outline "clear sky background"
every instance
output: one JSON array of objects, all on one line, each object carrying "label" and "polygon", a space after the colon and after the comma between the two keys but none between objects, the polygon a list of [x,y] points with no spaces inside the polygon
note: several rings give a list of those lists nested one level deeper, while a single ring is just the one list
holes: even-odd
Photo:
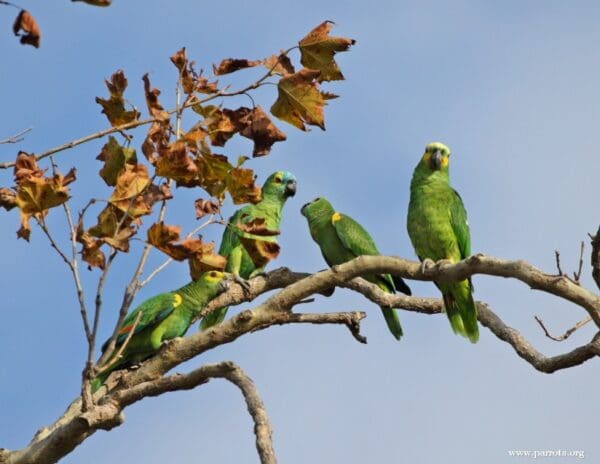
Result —
[{"label": "clear sky background", "polygon": [[[35,129],[20,146],[0,145],[0,160],[12,160],[19,149],[37,153],[108,126],[93,97],[107,95],[103,80],[122,67],[130,80],[129,98],[145,111],[141,76],[149,71],[153,85],[163,89],[162,102],[172,108],[176,70],[167,58],[182,46],[204,69],[226,57],[261,58],[293,45],[323,19],[337,22],[334,34],[356,38],[356,47],[338,58],[347,80],[324,87],[341,95],[326,108],[326,133],[317,129],[305,134],[280,121],[289,141],[276,145],[270,158],[249,161],[262,182],[273,170],[290,169],[299,179],[298,194],[286,204],[279,265],[312,272],[325,266],[298,209],[319,194],[366,226],[384,253],[415,259],[405,228],[411,174],[427,143],[438,139],[452,147],[451,176],[468,209],[474,252],[525,260],[554,273],[554,249],[561,250],[564,269],[576,269],[580,242],[598,227],[598,128],[600,124],[600,5],[596,2],[529,1],[381,1],[264,1],[260,2],[118,1],[106,10],[77,3],[29,1],[23,4],[38,17],[44,34],[41,50],[19,46],[10,31],[15,11],[1,8],[1,138],[31,125]],[[397,343],[387,332],[378,308],[355,294],[339,290],[331,299],[320,298],[302,311],[366,310],[371,314],[362,326],[369,345],[359,345],[343,327],[280,327],[251,335],[192,360],[186,368],[223,360],[237,361],[254,379],[273,422],[275,447],[281,463],[512,463],[507,450],[584,450],[588,462],[598,462],[600,451],[597,430],[597,361],[551,375],[538,373],[485,328],[477,346],[453,335],[445,317],[401,313],[405,337]],[[24,447],[39,427],[51,423],[78,393],[85,346],[72,279],[36,227],[30,244],[15,239],[19,214],[0,212],[0,290],[2,294],[0,334],[0,447]],[[126,410],[126,424],[108,433],[99,431],[61,462],[96,464],[113,461],[153,464],[171,462],[257,463],[252,425],[239,391],[221,380],[191,391],[147,400]],[[546,354],[556,354],[588,341],[594,332],[589,326],[561,344],[546,339],[532,317],[537,314],[558,334],[585,316],[583,310],[510,280],[475,277],[476,298],[486,301],[509,324],[518,329]],[[74,196],[108,195],[96,174],[101,164],[95,160],[103,141],[57,155],[63,173],[76,164],[82,181],[73,184]],[[108,334],[141,244],[116,265],[107,285],[102,339]],[[143,290],[136,302],[186,283],[187,266],[176,264]],[[192,229],[195,192],[183,192],[181,203],[170,210],[166,221]],[[233,159],[252,150],[244,139],[225,147]],[[415,295],[438,296],[432,283],[411,283]],[[51,227],[64,239],[61,211],[51,213]],[[275,100],[275,88],[268,88],[257,97],[266,108]],[[583,285],[593,289],[586,250]],[[0,172],[0,186],[12,185],[12,172]],[[220,239],[219,226],[205,232],[208,239]],[[255,76],[251,70],[238,74],[245,83]],[[98,274],[85,272],[88,285]],[[551,462],[574,462],[578,460],[553,458]],[[156,251],[152,264],[164,260]]]}]

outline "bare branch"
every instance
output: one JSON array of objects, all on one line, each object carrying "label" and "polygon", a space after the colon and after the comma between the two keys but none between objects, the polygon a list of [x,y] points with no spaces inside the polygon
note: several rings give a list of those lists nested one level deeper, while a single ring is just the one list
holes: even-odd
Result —
[{"label": "bare branch", "polygon": [[218,364],[206,365],[186,374],[177,374],[149,382],[139,384],[129,389],[115,394],[114,399],[122,407],[126,406],[149,396],[157,396],[167,392],[189,390],[206,383],[212,378],[225,378],[234,384],[241,390],[247,405],[248,410],[255,424],[256,447],[262,464],[275,464],[276,460],[272,442],[272,430],[265,406],[251,378],[238,366],[229,360]]},{"label": "bare branch", "polygon": [[580,253],[578,269],[577,271],[573,273],[573,278],[576,283],[580,283],[581,273],[582,275],[583,263],[583,258],[585,246],[583,241],[581,241],[580,249]]},{"label": "bare branch", "polygon": [[584,326],[592,320],[590,316],[578,322],[572,327],[565,331],[562,335],[558,336],[554,336],[549,332],[541,318],[537,316],[533,316],[538,323],[544,332],[547,337],[555,341],[561,342],[567,339],[577,330]]},{"label": "bare branch", "polygon": [[9,137],[0,140],[0,144],[12,144],[20,142],[24,140],[24,135],[28,133],[32,130],[32,126],[28,128],[23,130]]}]

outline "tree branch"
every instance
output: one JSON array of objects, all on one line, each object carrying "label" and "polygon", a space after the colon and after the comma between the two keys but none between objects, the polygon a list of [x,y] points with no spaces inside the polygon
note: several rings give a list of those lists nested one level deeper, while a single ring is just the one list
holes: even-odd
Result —
[{"label": "tree branch", "polygon": [[22,130],[19,132],[9,137],[0,140],[0,144],[12,144],[17,143],[25,139],[22,137],[33,129],[30,126],[29,128]]},{"label": "tree branch", "polygon": [[[235,284],[204,308],[203,315],[221,306],[230,306],[251,300],[268,291],[278,288],[283,288],[252,310],[245,310],[220,324],[207,330],[199,331],[188,337],[171,340],[155,355],[135,370],[113,372],[95,396],[96,403],[90,411],[81,412],[81,399],[75,400],[62,417],[52,425],[38,433],[27,447],[21,450],[0,452],[0,464],[19,464],[33,462],[43,464],[56,462],[97,430],[114,428],[123,422],[122,410],[128,405],[145,397],[163,393],[167,385],[185,388],[192,381],[185,375],[164,377],[166,373],[186,361],[210,349],[231,342],[244,335],[276,325],[295,323],[342,324],[350,328],[354,336],[360,341],[362,336],[356,337],[360,322],[367,314],[360,312],[345,312],[326,314],[298,314],[290,310],[308,297],[335,287],[345,287],[360,293],[378,305],[394,307],[426,314],[438,314],[444,311],[442,302],[437,299],[388,294],[358,276],[376,273],[391,273],[411,279],[444,281],[461,280],[476,273],[515,278],[534,288],[553,294],[582,307],[594,318],[600,309],[599,297],[566,278],[549,275],[523,261],[507,261],[481,255],[477,255],[458,263],[437,265],[422,271],[421,264],[399,258],[382,256],[364,256],[330,269],[312,274],[295,273],[283,268],[249,281],[249,290],[245,292],[239,284]],[[579,365],[600,355],[600,333],[596,334],[590,342],[560,355],[547,357],[541,353],[518,331],[508,326],[484,303],[478,302],[478,320],[497,337],[510,345],[519,356],[541,372],[549,373]]]}]

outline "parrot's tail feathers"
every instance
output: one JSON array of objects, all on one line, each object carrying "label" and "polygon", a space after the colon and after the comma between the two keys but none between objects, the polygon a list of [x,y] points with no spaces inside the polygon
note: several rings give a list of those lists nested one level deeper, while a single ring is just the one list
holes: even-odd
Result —
[{"label": "parrot's tail feathers", "polygon": [[221,323],[224,319],[227,313],[228,307],[224,307],[211,312],[202,319],[200,326],[201,330],[205,330],[213,326]]},{"label": "parrot's tail feathers", "polygon": [[407,295],[411,295],[412,294],[411,290],[402,278],[398,276],[391,275],[394,285],[396,290]]},{"label": "parrot's tail feathers", "polygon": [[451,291],[447,291],[443,293],[444,304],[449,321],[454,332],[467,338],[473,343],[477,342],[479,338],[479,329],[477,319],[477,310],[471,293],[469,281],[460,282]]},{"label": "parrot's tail feathers", "polygon": [[396,339],[396,340],[400,340],[403,334],[403,331],[400,322],[399,316],[397,310],[392,308],[385,307],[381,307],[383,314],[389,330]]},{"label": "parrot's tail feathers", "polygon": [[451,293],[448,292],[443,294],[443,299],[446,312],[447,316],[449,320],[454,333],[460,335],[465,336],[465,330],[460,312]]},{"label": "parrot's tail feathers", "polygon": [[470,291],[467,297],[467,301],[461,305],[461,314],[466,335],[472,343],[476,343],[479,339],[479,328],[477,318],[477,309],[471,293]]}]

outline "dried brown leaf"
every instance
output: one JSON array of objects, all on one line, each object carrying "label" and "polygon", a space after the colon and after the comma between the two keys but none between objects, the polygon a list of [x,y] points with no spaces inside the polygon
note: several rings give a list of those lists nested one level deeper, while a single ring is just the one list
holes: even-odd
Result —
[{"label": "dried brown leaf", "polygon": [[110,99],[103,99],[97,96],[95,101],[103,107],[102,113],[106,115],[112,126],[116,126],[128,123],[138,119],[140,114],[136,109],[128,110],[125,109],[125,103],[124,92],[127,87],[128,82],[123,71],[118,69],[111,77],[110,80],[106,80],[105,82],[110,93]]},{"label": "dried brown leaf", "polygon": [[278,98],[271,108],[271,113],[277,117],[293,125],[302,130],[306,130],[305,124],[318,126],[323,130],[325,129],[324,120],[324,107],[326,103],[322,93],[320,92],[317,80],[320,74],[319,71],[305,68],[294,74],[281,78],[278,84]]},{"label": "dried brown leaf", "polygon": [[317,79],[320,81],[344,80],[344,76],[334,58],[336,53],[346,51],[355,43],[355,40],[341,37],[333,37],[329,35],[334,23],[329,21],[325,21],[318,26],[299,42],[301,54],[301,64],[307,68],[318,70],[321,72]]},{"label": "dried brown leaf", "polygon": [[254,141],[253,157],[269,155],[272,145],[277,142],[286,140],[286,134],[277,128],[261,106],[256,106],[246,117],[247,125],[239,134]]},{"label": "dried brown leaf", "polygon": [[[220,211],[220,204],[212,199],[208,200],[202,199],[196,199],[195,202],[196,219],[199,219],[207,215],[211,215],[216,214]],[[2,189],[0,193],[1,194]]]},{"label": "dried brown leaf", "polygon": [[261,64],[262,62],[261,60],[257,60],[239,59],[228,58],[221,61],[221,63],[217,66],[213,65],[213,71],[215,75],[222,75],[232,73],[244,68],[254,67]]},{"label": "dried brown leaf", "polygon": [[41,29],[36,19],[26,10],[21,10],[13,25],[13,31],[16,36],[20,36],[20,43],[31,45],[37,48],[39,48],[41,40]]},{"label": "dried brown leaf", "polygon": [[290,59],[284,52],[278,55],[273,55],[263,60],[263,64],[265,68],[266,68],[274,74],[278,74],[282,76],[286,76],[295,73],[295,69]]},{"label": "dried brown leaf", "polygon": [[126,164],[137,165],[137,159],[136,152],[134,148],[127,147],[120,145],[114,136],[110,136],[108,141],[103,147],[100,153],[96,159],[104,162],[104,167],[98,172],[107,185],[111,186],[115,186],[119,175]]}]

